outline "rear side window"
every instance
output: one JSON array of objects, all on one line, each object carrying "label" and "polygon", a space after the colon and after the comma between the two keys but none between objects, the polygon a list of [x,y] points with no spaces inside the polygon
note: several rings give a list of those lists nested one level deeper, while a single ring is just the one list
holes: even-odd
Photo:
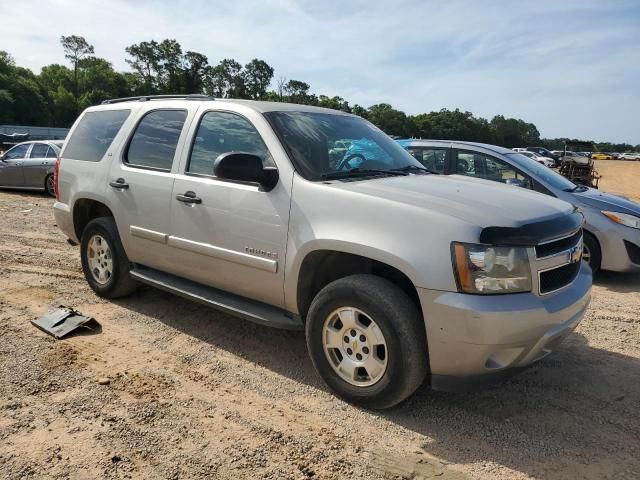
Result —
[{"label": "rear side window", "polygon": [[139,123],[129,144],[125,157],[125,162],[133,166],[170,171],[173,162],[177,145],[187,114],[185,110],[157,110],[146,114]]},{"label": "rear side window", "polygon": [[98,162],[102,159],[126,119],[130,115],[130,110],[125,109],[121,110],[110,110],[89,112],[85,113],[77,126],[68,142],[63,154],[64,158],[87,161]]},{"label": "rear side window", "polygon": [[30,153],[30,158],[45,158],[46,154],[47,151],[49,147],[45,144],[37,143],[38,144],[34,144]]},{"label": "rear side window", "polygon": [[424,166],[428,169],[440,173],[444,173],[447,153],[447,149],[430,147],[410,146],[407,149],[410,154]]},{"label": "rear side window", "polygon": [[512,166],[508,163],[490,156],[478,152],[464,151],[456,151],[456,173],[462,175],[480,178],[503,183],[507,183],[508,180],[521,180],[526,188],[531,188],[531,179]]},{"label": "rear side window", "polygon": [[239,115],[227,112],[218,112],[210,111],[203,116],[194,140],[189,165],[187,171],[192,174],[213,175],[213,165],[216,158],[221,154],[235,151],[255,154],[262,159],[264,165],[274,165],[268,150],[254,126],[246,119]]},{"label": "rear side window", "polygon": [[50,145],[45,156],[45,158],[57,158],[58,154],[58,152],[52,147]]}]

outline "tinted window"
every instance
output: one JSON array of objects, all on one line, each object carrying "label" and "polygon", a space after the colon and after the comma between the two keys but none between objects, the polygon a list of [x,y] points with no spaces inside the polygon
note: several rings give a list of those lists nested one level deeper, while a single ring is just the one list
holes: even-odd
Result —
[{"label": "tinted window", "polygon": [[265,165],[273,165],[272,159],[258,132],[248,120],[236,114],[225,112],[207,112],[202,118],[193,144],[190,161],[187,172],[198,174],[213,175],[213,165],[216,158],[221,154],[233,151],[251,153],[261,157]]},{"label": "tinted window", "polygon": [[27,145],[19,145],[14,147],[5,154],[5,159],[21,159],[25,158],[25,157],[30,145],[26,144]]},{"label": "tinted window", "polygon": [[406,148],[412,156],[428,169],[440,173],[444,173],[447,149],[440,148],[413,146]]},{"label": "tinted window", "polygon": [[97,162],[101,160],[128,116],[131,110],[106,110],[85,113],[77,126],[68,142],[63,155],[64,158]]},{"label": "tinted window", "polygon": [[57,158],[58,154],[58,151],[53,147],[49,146],[49,147],[45,156],[47,158]]},{"label": "tinted window", "polygon": [[170,170],[172,165],[179,137],[187,115],[186,111],[180,110],[158,110],[146,114],[140,122],[129,144],[125,158],[126,162],[136,166],[148,167],[165,170]]},{"label": "tinted window", "polygon": [[37,144],[34,144],[30,153],[30,158],[45,158],[47,150],[49,149],[48,145],[39,143],[35,143]]},{"label": "tinted window", "polygon": [[462,151],[458,151],[456,157],[455,165],[456,173],[463,175],[476,177],[498,182],[505,183],[509,180],[514,179],[522,181],[528,189],[532,187],[530,178],[519,171],[508,163],[490,156],[478,152]]}]

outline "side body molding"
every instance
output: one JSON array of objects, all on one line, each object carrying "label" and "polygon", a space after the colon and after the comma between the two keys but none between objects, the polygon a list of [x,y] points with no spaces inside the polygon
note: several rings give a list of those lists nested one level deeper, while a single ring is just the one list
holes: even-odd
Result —
[{"label": "side body molding", "polygon": [[198,242],[135,226],[130,226],[131,235],[148,240],[165,244],[170,246],[202,255],[204,255],[247,266],[273,273],[277,273],[277,260],[266,258],[232,250],[222,248],[206,243]]}]

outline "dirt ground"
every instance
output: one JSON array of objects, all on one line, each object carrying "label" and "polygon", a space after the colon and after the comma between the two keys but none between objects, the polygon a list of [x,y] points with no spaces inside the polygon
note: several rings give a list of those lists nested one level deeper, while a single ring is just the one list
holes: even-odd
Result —
[{"label": "dirt ground", "polygon": [[[252,324],[147,287],[125,299],[109,303],[96,297],[82,278],[77,247],[69,246],[54,224],[51,199],[43,195],[0,191],[0,478],[136,478],[309,479],[377,478],[508,479],[640,479],[640,275],[602,274],[595,281],[592,304],[584,321],[558,352],[498,388],[467,394],[437,394],[424,387],[405,404],[385,412],[370,412],[350,406],[332,396],[313,371],[301,333],[279,331]],[[33,327],[29,322],[59,304],[71,305],[101,322],[100,330],[57,341]],[[96,382],[102,377],[110,380],[106,386]],[[640,182],[635,172],[635,194]]]},{"label": "dirt ground", "polygon": [[600,189],[612,193],[617,193],[628,197],[640,202],[640,162],[636,161],[601,160],[595,162],[596,169],[602,177],[599,182]]}]

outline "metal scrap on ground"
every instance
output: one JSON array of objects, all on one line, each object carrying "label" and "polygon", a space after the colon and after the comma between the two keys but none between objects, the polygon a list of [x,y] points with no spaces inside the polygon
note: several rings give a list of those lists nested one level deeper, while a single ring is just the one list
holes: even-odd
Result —
[{"label": "metal scrap on ground", "polygon": [[36,320],[30,321],[34,326],[58,339],[60,339],[77,329],[81,327],[91,330],[95,329],[88,325],[92,322],[95,326],[100,327],[97,321],[93,318],[84,316],[79,312],[72,308],[61,305],[57,309],[53,310]]}]

